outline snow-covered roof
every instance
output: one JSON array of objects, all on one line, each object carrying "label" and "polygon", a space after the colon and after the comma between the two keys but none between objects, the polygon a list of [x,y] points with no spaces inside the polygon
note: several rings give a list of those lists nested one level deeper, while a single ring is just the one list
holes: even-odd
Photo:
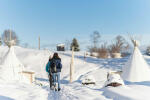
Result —
[{"label": "snow-covered roof", "polygon": [[65,44],[59,44],[56,46],[65,46]]}]

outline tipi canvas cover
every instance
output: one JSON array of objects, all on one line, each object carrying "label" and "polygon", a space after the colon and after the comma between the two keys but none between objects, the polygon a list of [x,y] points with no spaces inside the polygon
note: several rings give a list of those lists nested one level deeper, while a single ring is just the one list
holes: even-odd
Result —
[{"label": "tipi canvas cover", "polygon": [[132,82],[137,82],[146,81],[150,81],[150,70],[148,65],[144,59],[144,58],[141,53],[138,47],[138,42],[134,40],[132,40],[132,41],[134,45],[134,50],[128,61],[123,68],[122,72],[123,71],[122,75],[121,75],[124,80]]},{"label": "tipi canvas cover", "polygon": [[0,78],[6,80],[6,81],[15,80],[20,80],[20,82],[23,78],[22,75],[22,71],[24,67],[23,65],[17,58],[14,51],[14,47],[12,46],[11,46],[6,54],[3,59],[0,66]]}]

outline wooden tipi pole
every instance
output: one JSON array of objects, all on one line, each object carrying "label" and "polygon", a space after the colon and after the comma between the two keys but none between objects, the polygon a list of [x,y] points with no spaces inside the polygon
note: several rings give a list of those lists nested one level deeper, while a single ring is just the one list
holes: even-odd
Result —
[{"label": "wooden tipi pole", "polygon": [[72,55],[70,67],[70,83],[73,82],[74,72],[74,47],[72,47]]}]

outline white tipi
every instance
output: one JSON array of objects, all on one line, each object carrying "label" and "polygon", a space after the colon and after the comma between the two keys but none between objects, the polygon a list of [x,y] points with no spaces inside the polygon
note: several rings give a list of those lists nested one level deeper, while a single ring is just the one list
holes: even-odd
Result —
[{"label": "white tipi", "polygon": [[25,76],[24,78],[22,72],[24,67],[23,65],[17,58],[14,51],[14,47],[13,44],[14,46],[16,42],[14,38],[12,41],[11,36],[12,38],[11,29],[10,31],[10,35],[9,39],[10,38],[9,40],[5,40],[5,42],[9,48],[8,52],[6,54],[3,58],[3,59],[0,64],[0,79],[2,79],[6,81],[14,80],[21,81],[25,81]]},{"label": "white tipi", "polygon": [[19,61],[15,54],[14,50],[14,46],[10,46],[9,50],[8,51],[4,57],[1,63],[0,68],[0,78],[2,78],[2,79],[10,81],[11,80],[19,80],[23,79],[22,74],[22,72],[24,68],[23,64]]},{"label": "white tipi", "polygon": [[139,44],[138,41],[131,39],[134,45],[134,50],[128,61],[123,68],[122,72],[123,71],[121,75],[123,79],[124,80],[132,82],[137,82],[146,81],[150,81],[150,70],[148,65],[144,59],[144,58],[141,53],[138,47]]}]

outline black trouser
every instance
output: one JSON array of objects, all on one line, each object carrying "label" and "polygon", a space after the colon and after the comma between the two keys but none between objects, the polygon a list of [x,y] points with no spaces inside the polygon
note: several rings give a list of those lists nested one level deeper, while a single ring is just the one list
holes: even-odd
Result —
[{"label": "black trouser", "polygon": [[49,76],[50,88],[51,88],[53,83],[53,79],[52,74],[49,74],[48,78]]}]

